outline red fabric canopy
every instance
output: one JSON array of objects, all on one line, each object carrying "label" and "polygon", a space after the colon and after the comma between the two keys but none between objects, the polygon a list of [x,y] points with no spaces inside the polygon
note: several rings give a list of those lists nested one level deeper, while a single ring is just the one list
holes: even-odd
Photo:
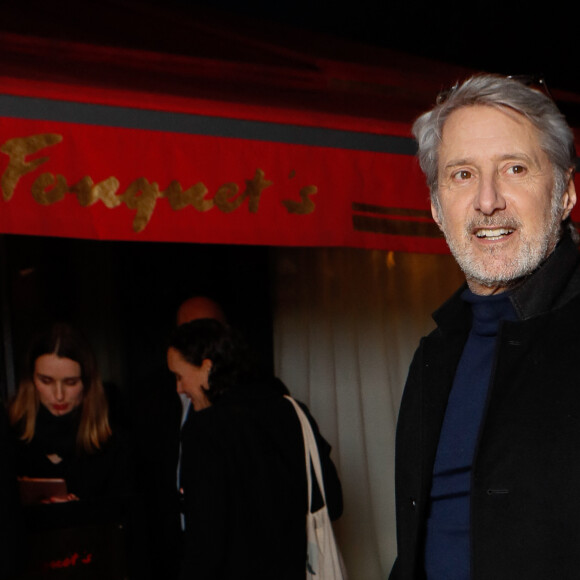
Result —
[{"label": "red fabric canopy", "polygon": [[423,252],[447,252],[447,248],[430,216],[428,192],[414,156],[415,146],[409,132],[413,117],[428,106],[446,79],[465,75],[456,68],[422,69],[426,64],[404,57],[390,66],[364,65],[277,54],[278,62],[234,64],[226,60],[197,59],[5,35],[0,36],[3,64],[0,85],[0,167],[1,185],[0,232],[99,239],[302,246],[340,246]]}]

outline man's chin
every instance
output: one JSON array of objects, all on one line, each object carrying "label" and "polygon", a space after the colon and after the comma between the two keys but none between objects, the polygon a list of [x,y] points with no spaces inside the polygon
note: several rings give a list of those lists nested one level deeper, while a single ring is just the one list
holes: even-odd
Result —
[{"label": "man's chin", "polygon": [[454,256],[465,275],[469,286],[478,288],[482,291],[475,293],[487,294],[497,292],[499,288],[502,291],[517,284],[520,280],[535,270],[538,264],[527,263],[520,260],[514,260],[512,261],[493,259],[490,255],[487,259],[486,267],[482,269],[482,259],[465,259],[465,257]]},{"label": "man's chin", "polygon": [[482,252],[449,246],[452,254],[465,275],[468,283],[472,282],[483,288],[494,289],[499,287],[505,289],[511,287],[536,270],[545,258],[547,252],[544,243],[534,247],[528,243],[521,246],[517,252],[502,252],[495,250]]},{"label": "man's chin", "polygon": [[455,239],[446,238],[450,250],[466,277],[467,281],[484,289],[509,288],[515,286],[524,278],[533,273],[553,250],[559,238],[561,231],[559,220],[555,220],[546,227],[541,237],[530,240],[527,236],[519,234],[507,244],[472,245],[471,238],[462,242]]}]

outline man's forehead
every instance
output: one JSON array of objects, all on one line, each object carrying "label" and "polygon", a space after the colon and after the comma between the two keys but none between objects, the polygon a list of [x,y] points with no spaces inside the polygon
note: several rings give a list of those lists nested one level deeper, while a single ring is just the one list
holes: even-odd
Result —
[{"label": "man's forehead", "polygon": [[211,318],[219,321],[225,323],[225,316],[220,306],[215,302],[208,298],[199,296],[191,298],[182,303],[177,314],[177,324],[180,325],[184,323],[203,318]]},{"label": "man's forehead", "polygon": [[445,157],[450,154],[455,157],[468,153],[479,153],[484,154],[493,152],[503,156],[513,153],[529,153],[540,149],[539,133],[535,127],[527,118],[513,110],[506,107],[495,107],[480,105],[473,105],[460,108],[449,115],[443,127],[439,152],[441,156]]},{"label": "man's forehead", "polygon": [[474,104],[476,105],[467,105],[459,108],[450,113],[443,125],[442,132],[442,137],[448,129],[457,125],[464,130],[469,131],[473,125],[481,123],[486,124],[492,119],[496,118],[503,121],[503,123],[519,125],[527,129],[535,131],[535,127],[524,115],[509,107],[497,105]]}]

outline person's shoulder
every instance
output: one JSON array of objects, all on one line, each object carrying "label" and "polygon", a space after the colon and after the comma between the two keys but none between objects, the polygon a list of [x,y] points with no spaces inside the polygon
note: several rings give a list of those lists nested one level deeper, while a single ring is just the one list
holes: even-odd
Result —
[{"label": "person's shoulder", "polygon": [[200,419],[200,428],[204,428],[208,431],[218,431],[234,433],[238,430],[251,430],[260,425],[280,422],[284,422],[284,418],[296,414],[284,396],[285,392],[281,389],[279,384],[273,383],[256,382],[251,384],[241,385],[225,395],[214,405],[206,410],[196,414],[195,420]]}]

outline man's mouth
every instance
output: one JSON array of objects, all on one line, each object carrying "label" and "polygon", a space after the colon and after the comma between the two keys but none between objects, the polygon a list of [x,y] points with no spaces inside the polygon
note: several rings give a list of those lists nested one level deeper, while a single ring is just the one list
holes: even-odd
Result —
[{"label": "man's mouth", "polygon": [[491,228],[487,229],[483,229],[477,230],[475,234],[477,238],[489,240],[498,240],[513,233],[515,229],[507,228]]}]

